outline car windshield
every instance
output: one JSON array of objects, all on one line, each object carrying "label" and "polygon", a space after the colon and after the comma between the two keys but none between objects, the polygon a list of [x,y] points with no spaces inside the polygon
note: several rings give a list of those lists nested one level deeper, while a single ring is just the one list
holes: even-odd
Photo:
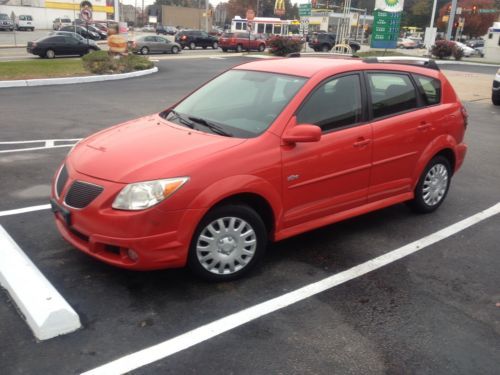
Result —
[{"label": "car windshield", "polygon": [[71,20],[66,18],[67,19],[61,19],[61,22],[67,23],[71,23]]},{"label": "car windshield", "polygon": [[195,120],[191,127],[204,131],[208,131],[221,134],[206,126],[207,122],[216,125],[226,133],[236,137],[247,138],[255,137],[264,132],[303,85],[307,79],[300,77],[273,73],[239,70],[231,70],[221,75],[196,91],[175,107],[173,112],[162,113],[170,121],[175,121],[181,124],[187,125],[185,119]]},{"label": "car windshield", "polygon": [[0,14],[0,20],[9,20],[9,19],[8,15],[4,14]]}]

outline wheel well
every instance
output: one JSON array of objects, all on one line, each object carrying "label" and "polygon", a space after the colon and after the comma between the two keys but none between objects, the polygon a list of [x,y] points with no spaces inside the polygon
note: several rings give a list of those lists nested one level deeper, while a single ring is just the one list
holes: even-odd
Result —
[{"label": "wheel well", "polygon": [[244,193],[228,197],[218,202],[214,207],[219,206],[230,204],[245,204],[249,206],[257,212],[261,217],[264,223],[271,238],[273,238],[274,226],[275,220],[273,211],[266,199],[259,195],[251,193]]},{"label": "wheel well", "polygon": [[450,163],[452,174],[454,173],[455,169],[455,162],[456,164],[455,156],[454,152],[450,149],[444,149],[435,155],[436,156],[441,155],[448,159],[448,160]]}]

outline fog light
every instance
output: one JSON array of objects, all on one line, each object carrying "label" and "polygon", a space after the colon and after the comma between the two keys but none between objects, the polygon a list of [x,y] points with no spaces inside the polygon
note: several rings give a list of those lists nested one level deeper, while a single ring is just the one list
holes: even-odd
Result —
[{"label": "fog light", "polygon": [[132,249],[128,249],[127,252],[128,257],[133,261],[137,261],[138,259],[138,254]]}]

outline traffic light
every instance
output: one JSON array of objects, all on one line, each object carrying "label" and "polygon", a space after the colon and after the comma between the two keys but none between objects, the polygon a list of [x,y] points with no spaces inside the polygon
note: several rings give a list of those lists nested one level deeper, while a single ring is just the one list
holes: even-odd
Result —
[{"label": "traffic light", "polygon": [[455,22],[454,23],[454,28],[458,28],[459,24],[459,22],[457,21]]},{"label": "traffic light", "polygon": [[448,4],[447,13],[450,14],[451,12],[451,7],[452,9],[451,3],[449,6]]},{"label": "traffic light", "polygon": [[472,14],[477,14],[477,7],[478,9],[477,5],[473,5],[472,8]]}]

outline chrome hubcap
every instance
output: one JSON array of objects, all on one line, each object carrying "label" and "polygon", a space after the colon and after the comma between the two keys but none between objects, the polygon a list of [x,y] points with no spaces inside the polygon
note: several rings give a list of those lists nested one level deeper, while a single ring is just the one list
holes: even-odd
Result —
[{"label": "chrome hubcap", "polygon": [[430,206],[433,206],[439,203],[443,198],[446,192],[447,187],[448,183],[448,172],[446,168],[443,164],[436,164],[430,169],[425,177],[422,190],[423,194],[423,199],[426,204]]},{"label": "chrome hubcap", "polygon": [[196,248],[196,252],[198,260],[203,267],[210,272],[216,274],[231,274],[237,272],[247,266],[254,256],[257,245],[257,239],[254,229],[247,222],[240,218],[234,217],[226,217],[215,220],[205,227],[201,232],[198,238]]}]

